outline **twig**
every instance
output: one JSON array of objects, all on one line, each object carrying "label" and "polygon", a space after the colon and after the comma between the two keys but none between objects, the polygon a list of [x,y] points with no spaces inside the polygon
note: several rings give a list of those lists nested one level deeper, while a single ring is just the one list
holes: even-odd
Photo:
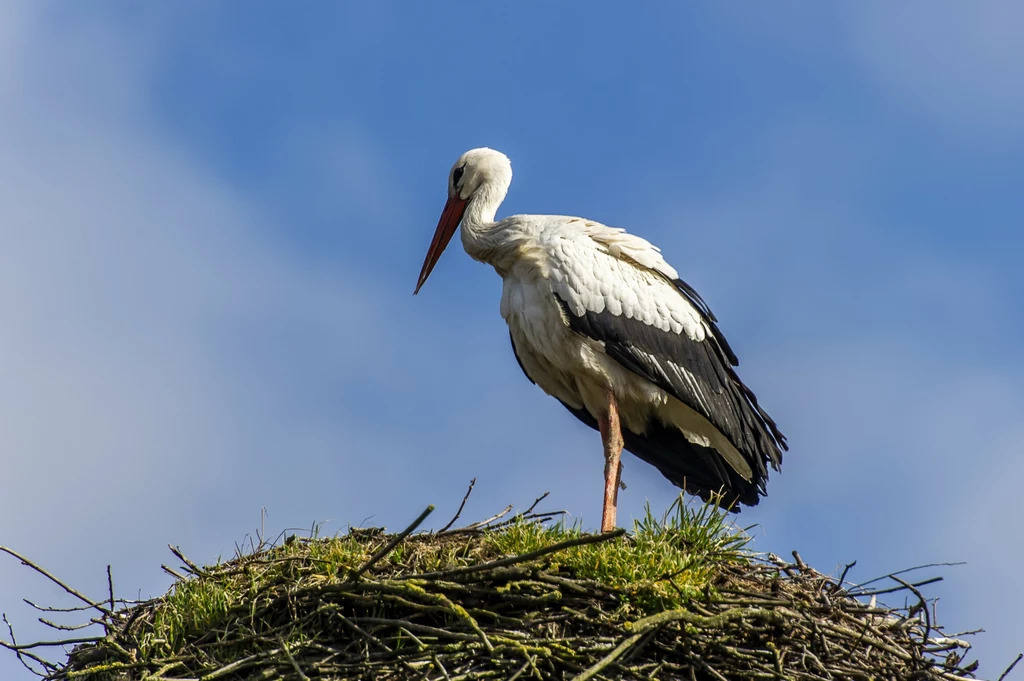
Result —
[{"label": "twig", "polygon": [[451,631],[446,629],[415,623],[402,619],[391,619],[376,617],[355,617],[350,620],[354,623],[360,623],[384,625],[389,626],[396,626],[407,629],[411,632],[417,631],[422,634],[429,634],[439,638],[447,638],[455,640],[468,641],[475,641],[480,640],[479,636],[472,634]]},{"label": "twig", "polygon": [[[107,568],[108,587],[110,611],[112,617],[116,609],[111,565],[108,563]],[[103,625],[108,635],[112,630],[112,624],[109,626],[105,624]]]},{"label": "twig", "polygon": [[438,533],[439,534],[444,532],[451,528],[461,515],[466,503],[474,488],[477,479],[474,476],[471,480],[468,488],[457,511],[454,516]]},{"label": "twig", "polygon": [[521,513],[516,515],[523,517],[527,516],[533,512],[533,511],[540,502],[549,496],[550,492],[544,492],[542,495],[535,499],[531,506]]},{"label": "twig", "polygon": [[643,633],[653,628],[675,621],[680,621],[702,629],[721,629],[727,622],[746,619],[761,619],[773,623],[781,623],[786,617],[777,609],[733,608],[709,617],[700,615],[684,609],[669,610],[649,616],[625,625],[626,629]]},{"label": "twig", "polygon": [[517,514],[510,518],[499,522],[495,522],[487,527],[488,530],[496,530],[505,528],[516,523],[526,521],[542,523],[558,516],[566,515],[569,511],[563,510],[526,514]]},{"label": "twig", "polygon": [[185,580],[186,577],[165,564],[161,564],[161,569],[168,574],[178,580]]},{"label": "twig", "polygon": [[532,659],[528,659],[511,677],[509,677],[508,681],[516,681],[532,664]]},{"label": "twig", "polygon": [[[442,673],[446,681],[452,681],[450,676],[437,654],[431,651],[431,659],[437,667]],[[425,644],[416,637],[410,631],[409,635],[421,646],[425,646]]]},{"label": "twig", "polygon": [[28,599],[24,598],[22,600],[31,607],[42,612],[59,612],[63,613],[76,612],[80,612],[94,609],[93,605],[67,607],[67,608],[48,607],[39,605]]},{"label": "twig", "polygon": [[557,543],[528,553],[479,564],[446,570],[414,575],[402,575],[398,579],[426,579],[449,578],[516,564],[529,561],[568,548],[606,541],[622,536],[626,531],[620,528],[612,531],[595,535],[587,535]]},{"label": "twig", "polygon": [[44,669],[52,666],[47,662],[26,651],[23,651],[17,643],[12,626],[4,612],[1,619],[7,626],[11,640],[10,644],[0,639],[0,646],[13,651],[21,664],[29,671],[38,676],[46,676],[34,669],[25,661],[24,656],[34,660],[44,665]]},{"label": "twig", "polygon": [[1024,653],[1020,653],[1015,659],[1002,674],[998,677],[997,681],[1003,681],[1020,661],[1024,657]]},{"label": "twig", "polygon": [[926,600],[919,590],[913,585],[897,576],[892,575],[892,579],[898,582],[908,589],[917,596],[924,614],[925,622],[925,632],[922,639],[926,645],[931,636],[932,628],[932,620],[928,608],[928,604]]},{"label": "twig", "polygon": [[835,590],[837,591],[841,589],[846,576],[848,574],[849,570],[856,566],[857,562],[856,560],[846,564],[836,584]]},{"label": "twig", "polygon": [[[851,593],[852,596],[862,597],[865,596],[874,596],[903,591],[907,587],[901,586],[868,591],[859,591],[856,593]],[[942,581],[944,578],[940,576],[912,583],[916,587],[924,586]],[[887,575],[891,577],[895,579],[895,575]]]},{"label": "twig", "polygon": [[718,681],[730,681],[711,666],[707,661],[702,658],[697,658],[700,665]]},{"label": "twig", "polygon": [[272,650],[251,655],[237,660],[221,667],[200,677],[200,681],[209,681],[226,676],[241,669],[251,666],[261,659],[272,658],[278,656],[282,651],[279,647]]},{"label": "twig", "polygon": [[279,644],[285,655],[301,681],[310,681],[308,676],[303,672],[283,639],[279,637]]},{"label": "twig", "polygon": [[184,555],[180,548],[172,545],[168,544],[169,549],[186,567],[189,571],[196,575],[200,575],[203,571],[194,563],[184,556]]},{"label": "twig", "polygon": [[[959,562],[944,562],[932,563],[915,566],[877,577],[857,585],[854,588],[861,589],[866,586],[896,575],[900,575],[927,568],[936,567],[958,566],[965,565],[966,562],[961,561]],[[857,595],[861,595],[859,592]]]},{"label": "twig", "polygon": [[38,641],[26,644],[7,644],[1,641],[0,644],[13,651],[25,651],[37,648],[55,647],[82,644],[83,643],[94,643],[105,638],[101,636],[91,636],[89,637],[71,638],[52,641]]},{"label": "twig", "polygon": [[429,505],[407,528],[397,535],[380,550],[369,559],[358,569],[350,573],[348,581],[355,581],[382,558],[387,555],[422,523],[433,511],[435,507],[433,505]]},{"label": "twig", "polygon": [[84,629],[93,626],[95,623],[91,621],[85,623],[73,625],[68,625],[56,623],[39,616],[38,621],[47,626],[56,630],[65,631],[74,631]]},{"label": "twig", "polygon": [[22,564],[34,570],[75,597],[106,615],[112,615],[111,611],[108,610],[83,594],[68,585],[44,569],[13,550],[4,546],[0,546],[0,551],[12,556],[22,562]]},{"label": "twig", "polygon": [[575,677],[573,681],[585,681],[592,678],[604,669],[611,664],[637,642],[644,635],[644,631],[628,637],[599,661]]},{"label": "twig", "polygon": [[466,526],[463,530],[480,529],[497,520],[503,517],[513,510],[514,505],[510,504],[497,514],[485,520],[476,522]]},{"label": "twig", "polygon": [[392,649],[386,644],[382,642],[379,638],[368,632],[363,629],[339,612],[335,615],[340,618],[342,622],[351,628],[372,643],[383,649],[386,653],[393,653]]}]

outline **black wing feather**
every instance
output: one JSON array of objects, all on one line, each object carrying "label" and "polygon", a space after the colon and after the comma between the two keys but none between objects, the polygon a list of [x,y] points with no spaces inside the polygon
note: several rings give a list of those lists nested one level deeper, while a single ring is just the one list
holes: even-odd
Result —
[{"label": "black wing feather", "polygon": [[695,289],[680,278],[670,281],[697,309],[712,330],[731,366],[738,366],[739,362],[738,358],[717,326],[717,319],[707,304]]},{"label": "black wing feather", "polygon": [[[720,502],[724,507],[739,511],[737,502],[752,506],[758,503],[759,496],[757,486],[739,476],[727,466],[713,449],[691,443],[676,429],[667,427],[660,423],[651,423],[643,435],[623,429],[624,448],[657,469],[674,484],[707,501],[712,498],[712,493],[724,490],[733,492],[721,497]],[[599,430],[599,422],[585,409],[577,409],[559,400],[562,405],[580,421],[594,430]],[[525,369],[510,332],[510,341],[517,364],[531,383],[536,384]]]},{"label": "black wing feather", "polygon": [[[626,369],[649,380],[706,418],[728,438],[749,463],[754,475],[747,485],[737,484],[744,479],[730,469],[727,476],[711,469],[729,468],[719,456],[713,456],[714,466],[707,459],[708,452],[697,458],[706,464],[699,467],[709,475],[696,477],[714,483],[720,480],[736,493],[750,484],[763,492],[767,476],[767,464],[778,470],[786,443],[775,423],[758,404],[752,391],[741,382],[734,369],[735,357],[718,328],[705,302],[687,285],[679,281],[676,288],[692,302],[715,336],[702,341],[694,341],[684,334],[676,334],[606,310],[600,314],[587,310],[579,317],[556,293],[555,298],[571,328],[578,333],[603,343],[606,352]],[[694,450],[708,450],[692,443],[670,429],[654,438],[659,444],[648,455],[660,462],[650,461],[670,478],[674,478],[666,458],[693,459]],[[750,494],[740,494],[740,502],[751,504]],[[692,475],[687,478],[688,486],[698,484]],[[699,389],[685,376],[684,370],[689,372]],[[635,454],[646,460],[648,457],[631,448]],[[665,451],[670,442],[676,453]]]}]

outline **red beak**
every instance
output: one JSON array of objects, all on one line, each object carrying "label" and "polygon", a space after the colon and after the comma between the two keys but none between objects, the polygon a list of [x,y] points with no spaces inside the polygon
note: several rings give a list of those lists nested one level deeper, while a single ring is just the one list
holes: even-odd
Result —
[{"label": "red beak", "polygon": [[450,196],[445,205],[431,243],[418,279],[414,295],[418,292],[429,276],[432,270],[450,241],[461,221],[467,202],[456,195]]}]

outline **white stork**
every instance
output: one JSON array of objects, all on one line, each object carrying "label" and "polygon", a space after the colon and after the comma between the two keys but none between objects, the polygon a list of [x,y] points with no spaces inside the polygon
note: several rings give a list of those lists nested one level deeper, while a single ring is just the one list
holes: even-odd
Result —
[{"label": "white stork", "polygon": [[512,179],[511,163],[504,154],[485,147],[464,152],[449,172],[447,199],[415,288],[418,293],[461,222],[463,247],[472,258],[491,265],[504,280],[500,310],[509,327],[514,354],[526,376],[588,426],[600,431],[604,447],[605,479],[602,531],[614,529],[623,447],[653,466],[677,486],[704,499],[715,498],[722,507],[738,512],[740,504],[754,506],[765,493],[769,464],[778,471],[787,440],[734,370],[738,361],[705,302],[664,259],[657,247],[620,229],[577,217],[546,215],[514,215],[495,222],[495,214],[506,195]]}]

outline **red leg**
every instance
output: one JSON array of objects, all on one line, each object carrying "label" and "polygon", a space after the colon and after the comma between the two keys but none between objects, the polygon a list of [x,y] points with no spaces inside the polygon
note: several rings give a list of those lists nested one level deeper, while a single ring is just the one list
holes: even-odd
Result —
[{"label": "red leg", "polygon": [[623,446],[617,402],[613,394],[609,390],[607,416],[598,420],[604,448],[605,464],[604,472],[605,480],[604,503],[603,507],[601,531],[606,532],[616,529],[617,496],[621,477],[621,454]]}]

